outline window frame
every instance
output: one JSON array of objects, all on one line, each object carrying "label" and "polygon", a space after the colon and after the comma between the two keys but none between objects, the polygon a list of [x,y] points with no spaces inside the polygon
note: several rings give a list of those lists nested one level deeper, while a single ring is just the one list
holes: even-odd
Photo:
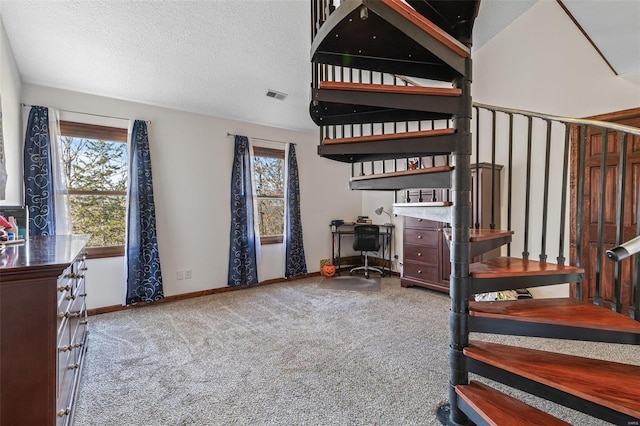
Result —
[{"label": "window frame", "polygon": [[[128,128],[106,126],[65,120],[60,120],[60,137],[67,137],[103,140],[128,144]],[[116,246],[88,247],[86,249],[88,259],[115,257],[120,257],[125,255],[125,245],[118,245]],[[68,188],[68,195],[122,195],[127,196],[127,191],[76,190]],[[125,240],[126,238],[126,223],[125,225]],[[130,170],[127,169],[127,175]]]},{"label": "window frame", "polygon": [[[274,158],[283,160],[286,170],[286,153],[285,149],[268,148],[266,147],[253,145],[253,157],[263,157]],[[260,235],[260,245],[282,244],[284,240],[284,228],[283,230],[283,234],[277,235],[264,236]],[[259,196],[256,192],[256,200],[265,199],[282,199],[286,210],[286,188],[282,187],[285,189],[281,197],[277,196]],[[255,180],[255,168],[252,172]],[[286,186],[286,182],[282,183]]]}]

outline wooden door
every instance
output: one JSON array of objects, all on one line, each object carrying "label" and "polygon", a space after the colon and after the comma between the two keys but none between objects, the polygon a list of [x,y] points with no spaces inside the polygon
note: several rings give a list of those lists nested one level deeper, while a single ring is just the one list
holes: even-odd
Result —
[{"label": "wooden door", "polygon": [[[596,293],[598,240],[598,223],[600,215],[600,197],[604,197],[604,217],[602,258],[601,263],[601,295],[607,307],[614,299],[614,279],[615,263],[606,258],[605,251],[616,245],[617,215],[621,138],[619,132],[609,131],[606,158],[606,184],[603,194],[600,188],[603,133],[601,129],[589,127],[587,131],[587,139],[584,184],[583,248],[582,265],[585,269],[585,280],[583,286],[583,300],[593,299]],[[623,195],[624,207],[624,242],[636,236],[638,193],[640,178],[640,137],[629,137],[627,143],[627,160],[625,179],[625,190]],[[640,108],[594,117],[593,119],[640,127]],[[624,307],[630,307],[632,298],[632,261],[623,261],[621,302]],[[575,240],[575,226],[577,201],[576,186],[572,184],[572,223],[573,242]],[[579,130],[573,133],[573,146],[577,147],[577,141],[582,137]],[[571,252],[572,262],[576,259],[575,247],[572,243]],[[576,149],[572,149],[573,165],[577,162]],[[577,167],[573,166],[573,181],[576,182]],[[575,296],[575,288],[572,288],[572,295]]]}]

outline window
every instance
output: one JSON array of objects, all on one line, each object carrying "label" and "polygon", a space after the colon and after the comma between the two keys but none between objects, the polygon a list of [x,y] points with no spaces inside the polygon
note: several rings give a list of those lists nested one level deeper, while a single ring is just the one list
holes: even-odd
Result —
[{"label": "window", "polygon": [[73,233],[91,233],[92,237],[88,244],[88,253],[92,257],[122,256],[124,252],[126,221],[126,199],[128,156],[127,143],[127,129],[86,124],[67,121],[60,121],[62,153],[68,185]]},{"label": "window", "polygon": [[258,221],[261,244],[271,244],[282,243],[284,230],[284,211],[285,201],[284,194],[285,154],[284,150],[259,147],[254,147],[254,177],[258,206]]}]

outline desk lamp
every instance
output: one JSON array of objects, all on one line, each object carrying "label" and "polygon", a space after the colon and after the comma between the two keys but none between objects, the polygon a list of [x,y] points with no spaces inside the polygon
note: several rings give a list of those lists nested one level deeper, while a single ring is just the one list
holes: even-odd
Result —
[{"label": "desk lamp", "polygon": [[377,214],[375,215],[381,215],[383,212],[388,215],[390,219],[389,223],[385,223],[384,225],[391,225],[392,219],[391,215],[387,212],[384,210],[383,206],[382,206],[373,211]]}]

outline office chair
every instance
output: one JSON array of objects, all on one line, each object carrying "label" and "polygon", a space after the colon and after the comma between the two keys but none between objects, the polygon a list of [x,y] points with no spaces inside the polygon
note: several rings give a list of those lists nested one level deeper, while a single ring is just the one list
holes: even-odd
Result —
[{"label": "office chair", "polygon": [[354,228],[354,237],[353,248],[354,250],[364,252],[364,266],[356,267],[350,270],[350,275],[355,271],[360,270],[364,270],[365,278],[369,279],[369,271],[375,271],[380,273],[381,277],[384,276],[384,272],[378,268],[368,266],[368,257],[367,252],[372,251],[378,252],[380,248],[379,233],[379,225],[368,225],[356,225]]}]

